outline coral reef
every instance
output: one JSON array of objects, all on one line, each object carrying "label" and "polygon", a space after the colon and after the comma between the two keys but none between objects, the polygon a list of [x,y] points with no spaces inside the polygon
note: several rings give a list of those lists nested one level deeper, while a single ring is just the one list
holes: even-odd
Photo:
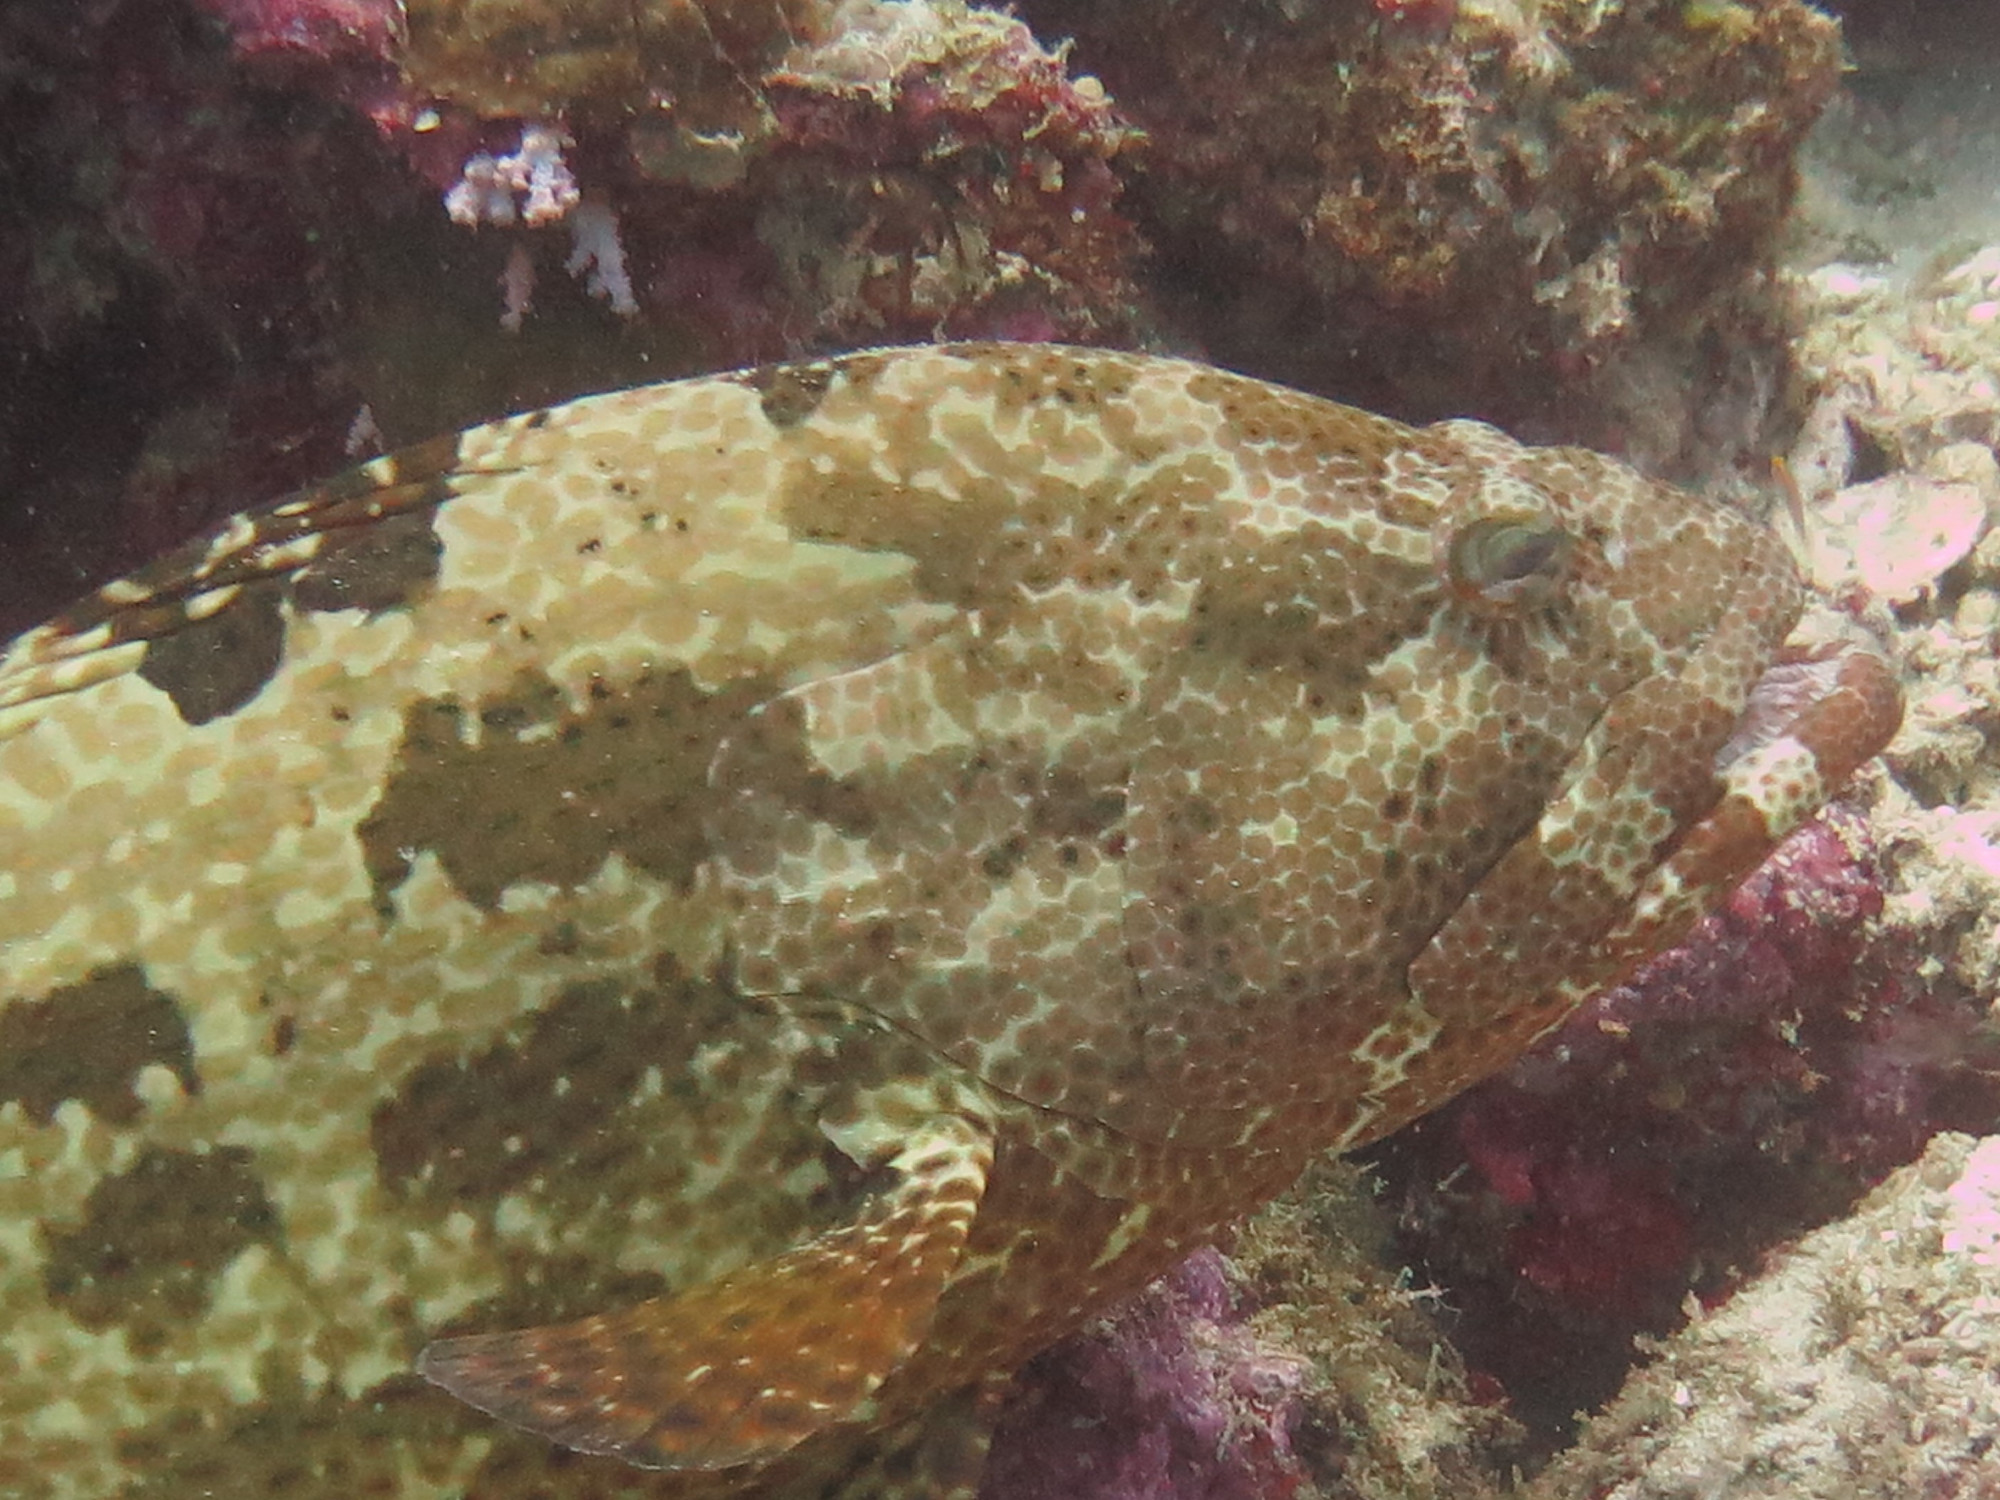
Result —
[{"label": "coral reef", "polygon": [[613,120],[637,113],[654,113],[691,138],[730,136],[749,140],[769,130],[768,114],[755,82],[794,45],[820,40],[833,28],[830,0],[679,0],[635,6],[627,0],[409,0],[403,63],[414,91],[485,118],[562,116]]},{"label": "coral reef", "polygon": [[0,636],[24,626],[92,581],[137,564],[194,527],[337,466],[361,396],[333,359],[342,280],[360,247],[422,198],[416,184],[379,180],[365,168],[373,131],[343,103],[270,88],[232,61],[227,38],[195,11],[165,3],[0,7],[0,125],[10,145],[0,158],[0,541],[8,559],[9,587],[0,593]]},{"label": "coral reef", "polygon": [[[715,39],[624,54],[588,25],[574,53],[532,47],[536,26],[507,27],[505,44],[526,49],[518,66],[473,47],[477,26],[458,39],[493,75],[486,86],[436,76],[413,13],[409,79],[419,127],[396,136],[413,161],[446,186],[445,203],[460,223],[533,226],[561,221],[585,190],[618,231],[612,243],[639,268],[631,298],[609,298],[620,311],[647,309],[697,340],[705,363],[729,365],[815,348],[986,333],[1092,340],[1131,334],[1140,297],[1133,277],[1139,240],[1114,207],[1121,186],[1110,165],[1134,140],[1094,80],[1076,78],[1016,20],[950,0],[849,0],[836,10],[748,5],[705,14]],[[434,7],[425,28],[471,27],[458,7]],[[700,10],[664,6],[661,24],[692,25]],[[499,145],[500,129],[517,131],[519,146]],[[561,7],[535,7],[548,26]]]},{"label": "coral reef", "polygon": [[15,560],[16,585],[0,603],[0,636],[233,509],[333,470],[371,434],[392,445],[594,389],[835,346],[973,334],[1130,341],[1140,318],[1137,235],[1117,211],[1117,162],[1136,140],[1094,80],[1076,76],[1015,19],[949,1],[654,6],[644,47],[609,45],[618,8],[586,4],[416,5],[408,15],[386,0],[110,0],[93,8],[13,7],[0,16],[0,125],[18,148],[0,166],[0,285],[13,315],[0,325],[0,537]]},{"label": "coral reef", "polygon": [[1803,492],[1812,564],[1821,581],[1895,646],[1908,687],[1905,728],[1893,744],[1872,821],[1891,868],[1885,919],[1923,959],[1925,982],[1955,988],[1980,1006],[2000,1003],[2000,596],[2000,257],[2000,244],[1949,255],[1907,274],[1881,264],[1829,263],[1799,278],[1799,297],[1813,314],[1799,354],[1813,397],[1789,462]]},{"label": "coral reef", "polygon": [[508,228],[520,222],[533,227],[561,220],[580,204],[581,195],[564,156],[565,149],[574,144],[562,132],[546,126],[527,126],[515,151],[497,156],[481,150],[465,161],[458,181],[444,194],[444,208],[454,223],[470,227],[487,224]]},{"label": "coral reef", "polygon": [[1132,204],[1169,273],[1172,308],[1218,357],[1316,388],[1342,390],[1413,416],[1466,412],[1619,450],[1651,467],[1706,476],[1757,439],[1757,418],[1782,380],[1782,307],[1770,292],[1777,230],[1793,197],[1792,153],[1836,84],[1840,53],[1835,25],[1801,0],[1689,5],[1673,0],[1606,6],[1581,0],[1467,0],[1452,6],[1365,3],[1206,5],[1173,0],[1030,0],[1023,11],[1042,33],[1076,36],[1078,51],[1150,137],[1134,180]]},{"label": "coral reef", "polygon": [[1921,1161],[1894,1174],[1847,1219],[1810,1234],[1714,1313],[1697,1313],[1609,1408],[1586,1425],[1581,1441],[1522,1492],[1525,1500],[1753,1500],[1844,1500],[1851,1496],[1976,1496],[2000,1489],[2000,1407],[1993,1396],[1992,1351],[2000,1337],[2000,1139],[1944,1135],[1932,1142]]},{"label": "coral reef", "polygon": [[[1764,274],[1770,227],[1789,195],[1792,144],[1832,80],[1832,33],[1796,0],[1705,7],[1461,4],[1037,5],[1024,21],[958,0],[678,0],[629,14],[597,0],[110,0],[97,8],[9,10],[0,121],[13,141],[0,220],[0,284],[14,292],[0,479],[26,582],[0,608],[3,632],[230,508],[336,465],[351,431],[395,443],[597,387],[860,343],[984,335],[1204,346],[1221,360],[1411,415],[1477,408],[1534,433],[1595,439],[1658,469],[1720,464],[1754,440],[1781,367]],[[117,412],[117,433],[80,435],[68,396]]]},{"label": "coral reef", "polygon": [[[699,281],[720,245],[753,246],[774,336],[762,349],[973,335],[1097,340],[1132,337],[1142,299],[1134,279],[1140,241],[1116,206],[1122,185],[1111,167],[1136,139],[1093,79],[1073,76],[1018,20],[940,0],[908,5],[873,3],[848,7],[842,31],[822,47],[796,53],[765,82],[780,141],[748,165],[735,203],[718,202],[705,224],[678,224],[663,255],[658,284],[673,289],[690,261]],[[679,168],[635,145],[643,176],[659,179]]]},{"label": "coral reef", "polygon": [[1788,458],[1807,518],[1808,556],[1817,580],[1898,649],[1909,705],[1872,818],[1891,871],[1884,921],[1916,951],[1927,984],[1957,987],[1974,1005],[2000,1004],[2000,461],[2000,209],[1991,192],[1992,141],[2000,135],[2000,105],[1988,86],[2000,36],[1951,24],[1959,9],[1882,6],[1877,43],[1900,29],[1910,34],[1832,115],[1810,152],[1795,294],[1805,322],[1799,349],[1805,411]]}]

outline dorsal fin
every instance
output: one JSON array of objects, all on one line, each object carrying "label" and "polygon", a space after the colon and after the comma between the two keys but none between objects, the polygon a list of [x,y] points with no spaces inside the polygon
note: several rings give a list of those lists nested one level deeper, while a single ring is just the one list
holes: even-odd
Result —
[{"label": "dorsal fin", "polygon": [[944,1286],[958,1263],[986,1183],[993,1150],[990,1128],[956,1115],[933,1118],[906,1138],[887,1164],[895,1179],[856,1221],[828,1231],[774,1259],[626,1310],[559,1325],[438,1340],[421,1352],[417,1367],[425,1377],[481,1411],[582,1452],[615,1456],[645,1469],[716,1469],[767,1460],[853,1414],[926,1336]]}]

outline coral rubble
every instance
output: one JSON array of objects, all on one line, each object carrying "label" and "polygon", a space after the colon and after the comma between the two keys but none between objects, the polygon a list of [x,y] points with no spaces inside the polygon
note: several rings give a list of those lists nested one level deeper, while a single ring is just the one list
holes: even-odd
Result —
[{"label": "coral rubble", "polygon": [[2000,1004],[2000,462],[2000,244],[1961,249],[1918,268],[1832,262],[1799,277],[1799,296],[1811,314],[1800,355],[1812,399],[1789,463],[1804,493],[1815,573],[1898,650],[1909,706],[1904,729],[1893,744],[1872,819],[1891,871],[1884,920],[1922,956],[1919,974],[1933,989],[1951,988],[1980,1010]]}]

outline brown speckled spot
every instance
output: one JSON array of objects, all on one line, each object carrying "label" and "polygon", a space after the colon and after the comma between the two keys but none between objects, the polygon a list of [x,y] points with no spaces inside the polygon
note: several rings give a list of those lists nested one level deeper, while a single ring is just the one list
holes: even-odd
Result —
[{"label": "brown speckled spot", "polygon": [[1031,827],[1035,833],[1060,839],[1089,839],[1108,830],[1124,815],[1128,795],[1122,786],[1096,786],[1074,770],[1058,766],[1047,773],[1032,806]]},{"label": "brown speckled spot", "polygon": [[759,393],[762,412],[774,426],[782,429],[797,426],[817,409],[835,378],[836,367],[829,364],[763,366],[747,374],[746,382]]},{"label": "brown speckled spot", "polygon": [[151,639],[137,675],[169,696],[184,722],[197,726],[234,712],[253,700],[279,668],[283,658],[285,626],[277,588],[267,585],[247,587],[242,594],[213,616]]},{"label": "brown speckled spot", "polygon": [[16,1001],[0,1009],[0,1101],[18,1100],[31,1117],[46,1124],[64,1099],[79,1099],[102,1119],[125,1125],[139,1117],[141,1106],[132,1086],[137,1073],[150,1063],[169,1066],[190,1094],[199,1088],[188,1030],[179,1005],[172,997],[152,988],[137,965],[101,969],[79,984],[61,987],[39,1001]]},{"label": "brown speckled spot", "polygon": [[983,368],[976,371],[982,381],[992,381],[1002,408],[1053,401],[1071,407],[1093,407],[1127,398],[1133,383],[1133,371],[1121,362],[1078,357],[1077,352],[1057,346],[974,346],[962,351],[967,358],[998,369]]},{"label": "brown speckled spot", "polygon": [[571,887],[592,875],[614,849],[647,871],[685,887],[707,852],[705,778],[718,746],[768,688],[744,683],[716,695],[704,692],[679,670],[649,675],[623,689],[601,688],[582,713],[572,711],[559,690],[543,679],[523,679],[509,696],[477,705],[477,735],[457,702],[425,700],[409,708],[396,770],[359,832],[376,891],[391,891],[406,877],[411,851],[435,848],[465,898],[490,909],[509,885],[525,879]]},{"label": "brown speckled spot", "polygon": [[1028,839],[1016,833],[988,848],[980,860],[981,873],[989,879],[998,882],[1009,880],[1029,852]]},{"label": "brown speckled spot", "polygon": [[291,597],[300,609],[317,612],[360,608],[373,613],[407,604],[420,588],[437,577],[443,549],[433,526],[433,512],[426,510],[387,518],[372,526],[332,536],[316,558],[296,575]]},{"label": "brown speckled spot", "polygon": [[1331,408],[1300,393],[1213,369],[1196,372],[1188,381],[1188,395],[1217,411],[1227,443],[1232,447],[1265,451],[1295,451],[1309,456],[1314,464],[1330,464],[1353,476],[1378,474],[1390,449],[1409,442],[1411,432],[1356,408]]},{"label": "brown speckled spot", "polygon": [[151,1147],[127,1171],[104,1180],[90,1194],[83,1223],[73,1231],[45,1230],[49,1254],[44,1280],[49,1299],[88,1329],[101,1330],[122,1325],[136,1353],[157,1349],[174,1327],[200,1316],[208,1303],[211,1279],[246,1247],[273,1239],[278,1223],[247,1149],[221,1146],[204,1154]]},{"label": "brown speckled spot", "polygon": [[1187,536],[1213,527],[1214,516],[1204,508],[1213,479],[1198,456],[1185,465],[1165,465],[1142,481],[1075,491],[1062,486],[1032,502],[1004,478],[979,479],[951,497],[920,483],[898,483],[862,466],[795,489],[781,500],[780,514],[799,536],[869,550],[902,554],[915,560],[917,585],[926,597],[979,612],[997,625],[1023,605],[1022,589],[1044,590],[1068,578],[1094,588],[1127,584],[1149,594],[1162,582],[1163,564],[1179,550]]}]

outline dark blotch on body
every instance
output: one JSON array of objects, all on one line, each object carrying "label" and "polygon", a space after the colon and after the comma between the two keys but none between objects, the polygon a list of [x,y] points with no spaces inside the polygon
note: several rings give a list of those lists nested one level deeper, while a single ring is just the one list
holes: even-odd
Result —
[{"label": "dark blotch on body", "polygon": [[1368,695],[1378,666],[1398,645],[1427,628],[1433,602],[1419,593],[1328,623],[1307,606],[1295,603],[1273,604],[1237,598],[1219,588],[1206,593],[1196,606],[1192,656],[1197,662],[1207,658],[1211,672],[1227,680],[1241,674],[1283,673],[1300,683],[1306,708],[1313,715],[1335,714],[1356,721],[1369,709]]},{"label": "dark blotch on body", "polygon": [[703,1018],[719,1004],[715,996],[684,985],[669,993],[635,991],[614,981],[574,985],[513,1038],[468,1059],[427,1065],[374,1113],[370,1135],[383,1185],[402,1194],[418,1192],[444,1203],[491,1202],[541,1175],[590,1195],[642,1146],[627,1133],[603,1128],[620,1103],[637,1088],[649,1066],[673,1067],[693,1048]]},{"label": "dark blotch on body", "polygon": [[745,379],[759,394],[762,411],[773,426],[782,430],[797,426],[811,416],[821,403],[835,378],[836,367],[826,364],[764,366],[749,372]]},{"label": "dark blotch on body", "polygon": [[33,1120],[47,1125],[64,1099],[78,1099],[102,1119],[123,1125],[137,1119],[142,1109],[132,1083],[141,1069],[153,1063],[169,1067],[190,1094],[199,1090],[190,1036],[181,1009],[172,997],[152,988],[135,964],[100,969],[81,982],[56,989],[39,1001],[17,1001],[0,1010],[0,1101],[18,1101]]},{"label": "dark blotch on body", "polygon": [[315,612],[360,609],[375,613],[409,603],[438,574],[443,548],[433,526],[434,513],[428,510],[386,518],[373,524],[329,536],[319,555],[299,572],[293,583],[292,599],[300,609]]},{"label": "dark blotch on body", "polygon": [[[399,1199],[486,1216],[511,1194],[524,1194],[568,1227],[571,1244],[599,1248],[629,1231],[630,1205],[647,1196],[686,1203],[688,1214],[744,1215],[744,1252],[755,1252],[758,1234],[786,1242],[810,1217],[853,1205],[872,1185],[857,1181],[817,1125],[824,1093],[863,1070],[840,1049],[869,1041],[831,1026],[821,1030],[822,1045],[801,1047],[779,1007],[740,995],[719,979],[692,977],[663,960],[650,977],[579,982],[480,1052],[419,1068],[372,1115],[371,1141],[383,1190]],[[719,1183],[701,1180],[702,1168],[747,1150],[755,1173]],[[820,1171],[833,1198],[818,1203],[783,1186]],[[787,1078],[774,1109],[745,1105],[776,1071]],[[596,1277],[612,1275],[609,1257],[592,1250]],[[548,1306],[518,1310],[545,1316]]]},{"label": "dark blotch on body", "polygon": [[1097,786],[1074,770],[1058,766],[1047,773],[1033,805],[1030,824],[1035,833],[1056,839],[1091,839],[1113,827],[1125,816],[1128,794],[1123,786]]},{"label": "dark blotch on body", "polygon": [[404,739],[388,786],[359,831],[367,867],[382,899],[407,877],[412,850],[435,849],[458,889],[474,904],[491,909],[510,885],[527,880],[572,887],[590,878],[614,850],[641,869],[685,889],[708,852],[709,769],[726,737],[741,732],[748,712],[772,691],[766,683],[742,683],[710,694],[679,670],[648,674],[625,686],[602,686],[581,711],[572,708],[562,690],[541,677],[522,677],[507,697],[467,707],[449,699],[418,701],[406,713]]},{"label": "dark blotch on body", "polygon": [[83,1326],[96,1332],[123,1325],[134,1352],[144,1355],[160,1349],[175,1328],[205,1313],[212,1279],[246,1247],[276,1238],[278,1218],[261,1185],[248,1149],[227,1146],[202,1154],[149,1147],[128,1171],[101,1181],[87,1200],[83,1224],[71,1232],[45,1230],[49,1258],[44,1279],[48,1297]]},{"label": "dark blotch on body", "polygon": [[441,1433],[490,1432],[491,1421],[469,1410],[444,1409],[414,1373],[394,1375],[355,1400],[337,1384],[308,1383],[295,1365],[273,1350],[258,1365],[259,1400],[240,1406],[161,1405],[145,1426],[122,1428],[115,1437],[115,1453],[122,1470],[116,1500],[276,1500],[379,1500],[405,1493],[411,1446],[437,1442]]},{"label": "dark blotch on body", "polygon": [[807,731],[803,712],[796,698],[782,697],[762,705],[732,729],[709,778],[715,798],[710,817],[720,849],[740,873],[767,871],[778,850],[769,840],[798,816],[831,826],[847,837],[858,838],[874,834],[882,818],[859,781],[833,777],[814,760],[807,746]]},{"label": "dark blotch on body", "polygon": [[169,696],[185,723],[198,726],[235,712],[253,700],[275,674],[283,658],[285,629],[278,588],[275,584],[251,585],[215,614],[150,640],[137,675]]},{"label": "dark blotch on body", "polygon": [[917,562],[916,587],[927,597],[964,609],[982,609],[999,621],[1016,601],[1019,557],[1001,556],[993,539],[1002,533],[1005,520],[1017,508],[1015,497],[1000,485],[969,486],[966,494],[950,499],[927,487],[903,484],[858,469],[795,488],[782,501],[782,518],[799,538],[907,555]]}]

